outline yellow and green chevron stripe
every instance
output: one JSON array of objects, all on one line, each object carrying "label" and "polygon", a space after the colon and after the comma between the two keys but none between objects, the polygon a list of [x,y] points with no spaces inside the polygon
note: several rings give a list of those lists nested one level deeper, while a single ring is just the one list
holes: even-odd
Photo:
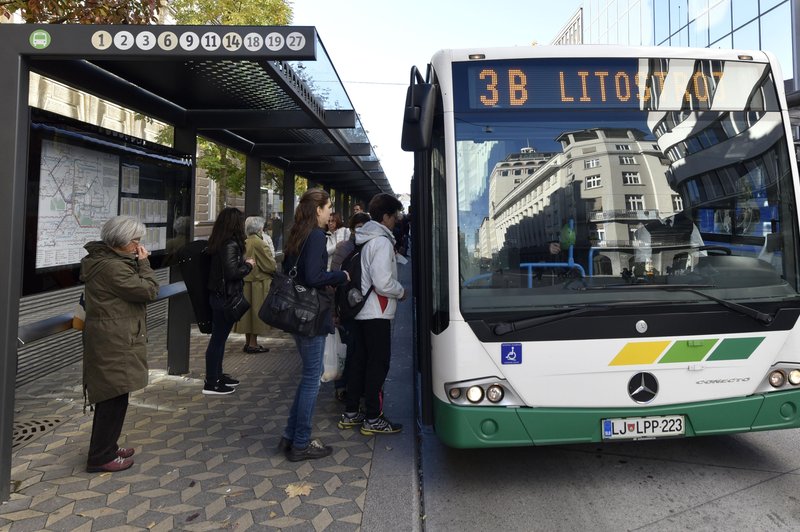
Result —
[{"label": "yellow and green chevron stripe", "polygon": [[747,338],[732,338],[722,339],[716,338],[669,341],[628,342],[611,361],[609,366],[681,363],[706,361],[707,362],[727,360],[743,360],[749,358],[766,337],[749,337]]}]

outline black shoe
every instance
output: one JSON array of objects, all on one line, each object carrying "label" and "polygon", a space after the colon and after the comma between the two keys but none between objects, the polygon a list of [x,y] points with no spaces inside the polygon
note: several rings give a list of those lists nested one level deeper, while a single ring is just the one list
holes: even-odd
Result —
[{"label": "black shoe", "polygon": [[207,395],[226,395],[234,393],[235,389],[222,383],[222,381],[220,380],[215,383],[210,383],[206,382],[202,390],[202,394]]},{"label": "black shoe", "polygon": [[298,449],[293,446],[286,452],[286,457],[289,461],[294,462],[305,460],[324,458],[332,453],[332,448],[323,444],[319,439],[313,439],[305,449]]},{"label": "black shoe", "polygon": [[225,385],[229,387],[235,387],[239,385],[240,381],[232,377],[231,375],[223,373],[220,379],[220,382]]},{"label": "black shoe", "polygon": [[281,437],[277,447],[278,451],[285,453],[286,453],[290,450],[292,445],[292,441],[284,437]]}]

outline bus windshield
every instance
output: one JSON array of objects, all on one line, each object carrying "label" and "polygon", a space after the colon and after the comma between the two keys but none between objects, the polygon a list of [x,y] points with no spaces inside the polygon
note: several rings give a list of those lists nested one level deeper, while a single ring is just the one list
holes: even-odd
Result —
[{"label": "bus windshield", "polygon": [[[767,63],[692,59],[574,58],[459,62],[453,64],[453,84],[461,311],[467,317],[569,308],[573,306],[615,303],[709,302],[697,290],[728,301],[781,303],[798,296],[797,223],[790,148],[771,71]],[[675,290],[631,290],[649,285],[674,285]]]}]

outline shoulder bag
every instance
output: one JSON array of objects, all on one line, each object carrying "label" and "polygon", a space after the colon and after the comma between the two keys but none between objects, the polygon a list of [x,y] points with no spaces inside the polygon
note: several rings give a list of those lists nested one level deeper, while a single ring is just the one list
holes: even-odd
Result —
[{"label": "shoulder bag", "polygon": [[289,333],[312,337],[317,335],[320,329],[317,318],[320,313],[320,307],[319,294],[317,288],[307,287],[295,282],[297,274],[297,266],[307,240],[303,244],[294,265],[287,275],[280,271],[274,273],[268,294],[259,312],[259,317],[264,323]]},{"label": "shoulder bag", "polygon": [[226,322],[238,322],[250,308],[251,305],[245,297],[241,288],[242,280],[233,285],[223,280],[225,287],[225,300],[223,306],[223,311]]}]

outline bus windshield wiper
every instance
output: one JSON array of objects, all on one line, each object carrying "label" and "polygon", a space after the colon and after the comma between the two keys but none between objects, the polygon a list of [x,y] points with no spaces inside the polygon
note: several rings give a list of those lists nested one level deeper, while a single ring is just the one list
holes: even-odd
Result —
[{"label": "bus windshield wiper", "polygon": [[588,305],[584,306],[569,308],[562,312],[533,318],[528,318],[510,322],[502,322],[494,325],[493,330],[494,334],[498,336],[504,335],[512,332],[530,328],[582,314],[590,311],[601,310],[606,310],[610,305]]},{"label": "bus windshield wiper", "polygon": [[675,284],[633,284],[631,285],[607,285],[608,288],[616,288],[629,287],[633,289],[658,289],[668,291],[685,291],[693,293],[719,304],[734,311],[754,319],[766,325],[772,324],[774,316],[757,310],[753,308],[726,300],[718,298],[707,293],[697,290],[698,287],[707,288],[713,288],[715,285]]},{"label": "bus windshield wiper", "polygon": [[768,325],[772,323],[774,319],[772,315],[765,313],[753,308],[716,297],[691,287],[683,285],[653,285],[656,286],[663,286],[666,290],[687,291],[716,302],[725,307],[739,313],[752,318],[761,323]]}]

